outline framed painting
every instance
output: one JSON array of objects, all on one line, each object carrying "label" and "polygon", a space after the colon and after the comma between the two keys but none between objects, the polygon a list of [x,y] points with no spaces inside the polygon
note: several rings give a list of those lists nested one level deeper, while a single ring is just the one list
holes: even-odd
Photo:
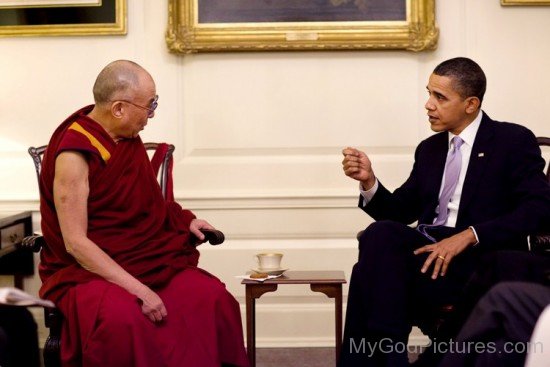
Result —
[{"label": "framed painting", "polygon": [[501,4],[504,5],[510,5],[514,6],[521,5],[550,5],[550,0],[501,0]]},{"label": "framed painting", "polygon": [[126,34],[126,0],[1,0],[0,5],[0,36],[69,36]]},{"label": "framed painting", "polygon": [[414,51],[431,50],[437,48],[438,30],[435,21],[435,0],[232,0],[169,0],[169,21],[166,39],[169,48],[172,52],[183,53],[230,51],[319,50],[404,49]]}]

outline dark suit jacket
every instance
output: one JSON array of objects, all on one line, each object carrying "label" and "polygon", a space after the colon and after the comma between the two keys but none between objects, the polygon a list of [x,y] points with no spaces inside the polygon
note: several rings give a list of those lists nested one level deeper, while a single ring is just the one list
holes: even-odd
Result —
[{"label": "dark suit jacket", "polygon": [[[550,213],[550,187],[543,172],[545,164],[533,133],[526,128],[516,124],[493,121],[484,113],[474,142],[462,192],[456,226],[459,231],[473,225],[480,240],[480,248],[499,248],[526,249],[526,240],[528,235],[544,228],[549,229]],[[434,135],[421,142],[415,151],[415,162],[410,176],[403,185],[391,193],[379,182],[379,188],[371,201],[363,208],[361,199],[359,206],[376,220],[393,220],[408,224],[418,221],[418,223],[432,223],[436,215],[435,210],[438,204],[438,197],[448,149],[448,132],[443,132]]]}]

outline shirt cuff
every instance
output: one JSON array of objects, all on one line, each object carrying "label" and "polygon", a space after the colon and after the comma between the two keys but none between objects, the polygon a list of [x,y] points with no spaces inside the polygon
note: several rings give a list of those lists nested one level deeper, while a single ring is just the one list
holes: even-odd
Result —
[{"label": "shirt cuff", "polygon": [[361,184],[362,183],[359,183],[359,187],[360,193],[363,198],[363,206],[365,206],[371,201],[375,194],[378,188],[379,184],[377,179],[375,179],[375,183],[372,188],[368,190],[364,190]]},{"label": "shirt cuff", "polygon": [[479,243],[479,238],[477,233],[474,227],[473,226],[469,226],[469,230],[470,228],[474,234],[474,235],[476,239],[476,243],[473,244],[473,246],[477,246]]}]

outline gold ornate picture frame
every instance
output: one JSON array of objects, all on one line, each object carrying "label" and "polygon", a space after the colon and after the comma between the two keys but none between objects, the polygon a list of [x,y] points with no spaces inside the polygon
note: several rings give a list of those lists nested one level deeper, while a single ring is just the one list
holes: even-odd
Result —
[{"label": "gold ornate picture frame", "polygon": [[166,42],[171,52],[186,54],[200,52],[241,51],[339,50],[398,49],[417,51],[436,49],[438,38],[438,29],[435,22],[435,0],[302,0],[298,2],[290,0],[169,0],[169,15]]},{"label": "gold ornate picture frame", "polygon": [[546,5],[550,5],[550,0],[501,0],[501,5],[508,6],[513,6],[530,5],[539,6]]},{"label": "gold ornate picture frame", "polygon": [[13,36],[72,36],[95,35],[117,35],[126,34],[127,13],[126,0],[98,0],[93,5],[91,1],[42,1],[30,2],[23,0],[14,0],[5,3],[4,7],[0,1],[0,37]]}]

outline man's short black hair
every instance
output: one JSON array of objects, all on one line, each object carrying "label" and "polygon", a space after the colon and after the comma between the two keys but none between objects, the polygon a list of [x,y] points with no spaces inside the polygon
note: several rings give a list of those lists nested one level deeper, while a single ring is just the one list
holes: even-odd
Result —
[{"label": "man's short black hair", "polygon": [[479,65],[471,59],[463,57],[457,57],[445,61],[441,63],[434,69],[433,74],[440,76],[444,76],[452,78],[453,82],[453,87],[463,98],[476,97],[482,102],[486,89],[486,77],[483,71]]}]

